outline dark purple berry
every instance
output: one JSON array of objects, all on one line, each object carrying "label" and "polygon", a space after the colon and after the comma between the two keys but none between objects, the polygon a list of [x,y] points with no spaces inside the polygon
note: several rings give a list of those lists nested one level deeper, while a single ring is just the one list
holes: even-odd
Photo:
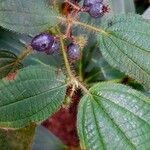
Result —
[{"label": "dark purple berry", "polygon": [[77,45],[73,43],[72,43],[68,45],[67,50],[68,56],[71,61],[75,61],[80,59],[81,55],[80,47]]},{"label": "dark purple berry", "polygon": [[44,51],[49,51],[51,48],[54,42],[54,37],[47,33],[43,33],[41,34],[40,34],[34,37],[31,42],[31,45],[34,50],[43,52]]},{"label": "dark purple berry", "polygon": [[54,54],[55,52],[55,55],[58,51],[59,47],[59,42],[55,39],[53,44],[51,48],[52,49],[50,49],[47,51],[45,52],[49,55]]},{"label": "dark purple berry", "polygon": [[99,18],[103,16],[105,12],[104,11],[104,5],[101,3],[96,3],[94,4],[93,4],[90,8],[88,12],[89,13],[91,17],[95,18]]},{"label": "dark purple berry", "polygon": [[102,0],[84,0],[83,6],[86,7],[90,7],[96,3],[100,2],[101,3],[104,1]]}]

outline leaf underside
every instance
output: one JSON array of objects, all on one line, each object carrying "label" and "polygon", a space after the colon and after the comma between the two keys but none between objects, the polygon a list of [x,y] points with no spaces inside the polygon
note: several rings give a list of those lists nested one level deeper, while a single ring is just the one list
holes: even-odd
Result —
[{"label": "leaf underside", "polygon": [[134,150],[144,150],[149,149],[150,145],[150,99],[141,93],[121,84],[99,83],[91,88],[90,91],[91,95],[85,95],[81,100],[79,106],[78,119],[77,123],[78,127],[78,131],[82,147],[88,150],[123,150],[127,149]]},{"label": "leaf underside", "polygon": [[51,8],[47,2],[47,0],[4,0],[0,0],[0,26],[1,26],[7,29],[12,30],[19,33],[23,33],[34,34],[47,30],[48,28],[53,26],[57,24],[58,19],[56,18],[57,14],[57,12],[53,9]]},{"label": "leaf underside", "polygon": [[4,78],[0,83],[0,126],[3,127],[16,127],[14,128],[22,127],[31,122],[38,121],[42,121],[48,117],[53,113],[58,110],[63,101],[65,92],[65,76],[61,73],[63,72],[58,72],[55,68],[51,67],[39,66],[31,66],[26,68],[25,68],[18,71],[16,76],[14,80],[12,81],[8,81]]},{"label": "leaf underside", "polygon": [[132,15],[128,15],[128,16],[117,17],[113,20],[109,21],[105,30],[108,34],[108,35],[101,34],[99,37],[100,41],[99,45],[102,53],[104,57],[109,63],[110,64],[121,71],[125,73],[137,81],[142,84],[149,90],[150,90],[150,22],[145,20],[141,18],[141,16]]}]

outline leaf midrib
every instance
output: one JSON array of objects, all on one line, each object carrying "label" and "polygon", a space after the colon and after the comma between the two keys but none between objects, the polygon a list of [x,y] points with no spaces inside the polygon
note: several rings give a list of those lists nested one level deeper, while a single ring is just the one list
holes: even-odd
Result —
[{"label": "leaf midrib", "polygon": [[[134,150],[136,150],[136,148],[132,142],[129,138],[124,132],[123,130],[122,132],[122,130],[116,123],[113,118],[111,118],[109,114],[107,112],[104,107],[102,107],[100,103],[93,97],[95,96],[92,96],[92,99],[98,104],[96,105],[100,105],[98,106],[102,108],[100,109],[103,109],[105,113],[111,121],[115,126],[116,129],[120,131],[121,134],[127,141]],[[98,98],[100,97],[99,95]],[[97,96],[97,95],[96,94],[96,96]]]},{"label": "leaf midrib", "polygon": [[[36,114],[41,112],[42,111],[47,107],[49,107],[49,106],[51,102],[51,100],[49,103],[40,109],[39,108],[38,112],[32,113],[32,114],[20,119],[20,117],[18,120],[18,118],[14,120],[7,121],[7,122],[2,122],[0,121],[1,122],[0,125],[2,123],[7,124],[9,122],[12,122],[10,123],[15,122],[22,121],[26,119],[26,118],[29,119],[30,117],[34,117],[35,114],[36,116]],[[62,102],[63,102],[63,101],[62,100]],[[38,120],[39,120],[39,119],[38,118]]]},{"label": "leaf midrib", "polygon": [[140,120],[141,120],[150,127],[150,124],[147,122],[145,122],[147,121],[137,115],[133,112],[132,112],[126,108],[122,106],[117,103],[116,103],[113,101],[112,101],[109,99],[105,97],[103,97],[99,95],[95,94],[97,93],[91,93],[97,97],[101,97],[103,99],[112,103],[118,107],[122,108],[124,111],[129,112]]},{"label": "leaf midrib", "polygon": [[103,147],[103,150],[107,150],[106,149],[103,137],[101,134],[100,129],[96,120],[96,116],[94,110],[93,105],[91,101],[88,101],[91,103],[92,111],[94,118],[95,123],[97,132],[100,138],[101,143]]},{"label": "leaf midrib", "polygon": [[42,92],[38,93],[35,95],[24,98],[20,99],[17,101],[9,103],[6,105],[0,106],[0,109],[5,109],[3,108],[7,107],[11,105],[15,105],[14,104],[22,102],[30,99],[31,98],[37,97],[37,96],[48,93],[49,92],[56,91],[54,90],[60,89],[64,87],[66,87],[66,85],[62,85],[62,86],[55,87],[51,89],[46,90]]},{"label": "leaf midrib", "polygon": [[[120,49],[121,48],[116,45],[116,43],[109,37],[109,38],[112,41],[112,43],[114,43],[114,44],[122,54],[126,55],[128,59],[135,64],[135,66],[136,66],[141,69],[139,69],[146,73],[147,75],[150,76],[150,73],[147,72],[145,69],[142,68],[141,66],[139,66],[139,64],[136,63],[135,61],[132,60],[132,58],[129,57],[127,54],[126,54]],[[112,55],[109,53],[109,51],[107,50],[107,52],[109,53],[110,56],[116,61],[116,59],[114,57],[112,57]],[[105,42],[104,42],[104,39],[103,39],[103,42],[106,48],[107,47]],[[119,62],[116,62],[119,63]],[[117,65],[117,66],[119,66]],[[108,49],[108,48],[107,48]],[[119,67],[120,68],[120,67]],[[135,76],[135,75],[134,76]]]}]

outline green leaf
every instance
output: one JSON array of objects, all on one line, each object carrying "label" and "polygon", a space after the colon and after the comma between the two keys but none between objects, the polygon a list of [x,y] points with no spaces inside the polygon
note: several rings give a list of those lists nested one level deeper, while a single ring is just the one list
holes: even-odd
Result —
[{"label": "green leaf", "polygon": [[90,91],[91,95],[85,95],[81,100],[79,104],[77,126],[78,124],[78,131],[81,143],[81,146],[87,150],[113,150],[111,149],[120,150],[144,150],[149,149],[150,145],[150,99],[143,94],[126,86],[120,84],[100,83],[91,88]]},{"label": "green leaf", "polygon": [[14,128],[22,127],[31,122],[38,121],[42,121],[47,118],[60,108],[60,106],[63,102],[64,97],[65,93],[65,77],[62,73],[62,72],[52,67],[48,67],[43,65],[44,66],[32,66],[19,70],[14,80],[12,81],[8,81],[4,78],[0,83],[0,126],[3,127],[16,127]]},{"label": "green leaf", "polygon": [[32,123],[28,126],[27,127],[16,130],[6,129],[0,129],[0,146],[1,150],[30,150],[32,146],[32,141],[34,136],[36,125]]},{"label": "green leaf", "polygon": [[9,50],[13,51],[16,54],[20,54],[21,51],[25,49],[28,44],[29,46],[30,41],[32,40],[31,37],[30,37],[27,35],[18,34],[11,31],[6,30],[0,27],[0,49]]},{"label": "green leaf", "polygon": [[109,34],[102,34],[98,37],[100,42],[99,45],[101,49],[101,51],[105,59],[114,67],[125,73],[140,83],[142,83],[149,91],[150,87],[150,23],[142,18],[141,16],[135,15],[129,15],[127,16],[119,16],[114,18],[116,19],[112,20],[109,20],[105,25],[104,24],[105,28],[104,30]]},{"label": "green leaf", "polygon": [[50,27],[55,25],[58,23],[58,19],[56,18],[57,14],[57,12],[49,6],[46,0],[4,0],[0,0],[0,26],[1,26],[7,29],[12,30],[16,32],[23,33],[31,33],[35,34],[46,30]]},{"label": "green leaf", "polygon": [[19,64],[14,66],[15,63],[17,59],[17,57],[14,53],[10,52],[12,51],[0,50],[0,79],[3,79],[1,78],[6,77],[12,70],[12,72],[16,70],[17,69],[18,69],[23,65]]}]

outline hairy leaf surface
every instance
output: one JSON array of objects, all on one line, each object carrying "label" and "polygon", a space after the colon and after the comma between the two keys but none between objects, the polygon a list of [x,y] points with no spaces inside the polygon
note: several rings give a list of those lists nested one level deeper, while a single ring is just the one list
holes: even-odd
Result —
[{"label": "hairy leaf surface", "polygon": [[124,149],[131,150],[144,150],[149,149],[150,145],[150,99],[143,94],[126,86],[120,84],[104,83],[99,83],[91,88],[90,91],[91,95],[85,95],[81,100],[79,104],[78,120],[77,125],[78,123],[78,131],[81,142],[82,147],[88,150],[126,150]]},{"label": "hairy leaf surface", "polygon": [[107,21],[109,22],[103,26],[107,26],[104,30],[108,33],[106,34],[100,34],[99,38],[100,40],[99,46],[104,57],[111,65],[133,78],[144,85],[149,91],[150,89],[150,22],[149,22],[145,20],[140,16],[133,15],[129,15],[127,16],[123,16],[117,17],[113,20]]},{"label": "hairy leaf surface", "polygon": [[43,65],[44,66],[32,66],[19,70],[14,80],[12,81],[8,81],[8,80],[4,78],[0,83],[0,126],[3,127],[20,127],[24,126],[30,122],[39,121],[41,121],[47,118],[56,111],[58,110],[63,101],[65,93],[65,86],[66,88],[65,80],[65,76],[59,71],[52,67],[48,67]]},{"label": "hairy leaf surface", "polygon": [[57,14],[55,10],[51,8],[47,2],[47,0],[0,0],[0,26],[1,26],[10,30],[21,33],[29,33],[29,34],[33,33],[33,34],[41,32],[46,30],[50,27],[56,25],[58,19],[56,18]]}]

